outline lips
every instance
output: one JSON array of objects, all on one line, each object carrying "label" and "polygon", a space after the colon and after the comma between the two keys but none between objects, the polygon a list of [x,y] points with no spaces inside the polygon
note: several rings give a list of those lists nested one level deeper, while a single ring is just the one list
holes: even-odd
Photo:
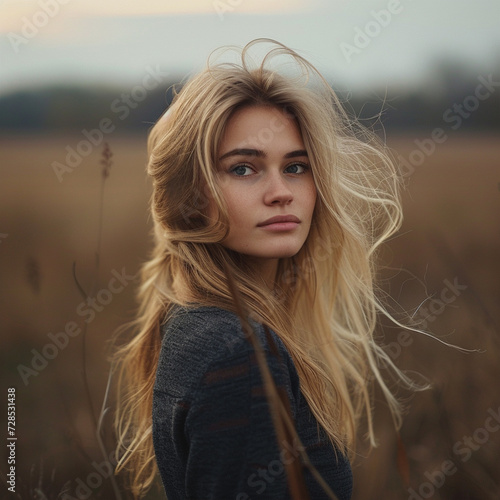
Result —
[{"label": "lips", "polygon": [[266,220],[262,222],[257,225],[259,227],[266,226],[271,224],[280,223],[284,223],[289,222],[298,223],[302,222],[296,216],[292,215],[286,215],[284,216],[276,216]]}]

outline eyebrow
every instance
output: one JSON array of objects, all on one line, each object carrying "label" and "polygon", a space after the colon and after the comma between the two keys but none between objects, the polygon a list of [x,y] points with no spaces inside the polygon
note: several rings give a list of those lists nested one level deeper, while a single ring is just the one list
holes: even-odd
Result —
[{"label": "eyebrow", "polygon": [[[221,156],[218,161],[220,161],[228,157],[235,156],[253,156],[263,158],[267,156],[263,150],[243,148],[238,148],[230,151]],[[307,157],[308,155],[306,150],[295,150],[287,153],[282,157],[286,159],[304,156]]]}]

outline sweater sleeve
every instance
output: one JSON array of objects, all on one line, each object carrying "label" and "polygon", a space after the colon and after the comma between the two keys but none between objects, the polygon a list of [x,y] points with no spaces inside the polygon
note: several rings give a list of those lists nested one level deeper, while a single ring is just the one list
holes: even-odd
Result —
[{"label": "sweater sleeve", "polygon": [[[219,499],[246,500],[252,498],[280,500],[289,498],[284,463],[293,456],[293,448],[285,458],[280,452],[258,364],[250,344],[246,341],[244,346],[240,346],[229,356],[225,356],[210,364],[203,376],[188,409],[185,422],[185,432],[188,449],[185,485],[188,499]],[[277,386],[283,388],[291,398],[290,403],[293,413],[295,409],[291,376],[286,364],[266,350],[268,365]]]}]

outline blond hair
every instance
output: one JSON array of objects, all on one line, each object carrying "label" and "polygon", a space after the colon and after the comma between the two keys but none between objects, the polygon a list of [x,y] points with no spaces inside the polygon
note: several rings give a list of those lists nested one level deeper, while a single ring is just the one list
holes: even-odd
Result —
[{"label": "blond hair", "polygon": [[[350,120],[331,87],[312,65],[294,51],[275,41],[260,39],[249,43],[241,52],[241,63],[208,63],[205,69],[191,78],[175,96],[168,114],[153,127],[148,140],[149,160],[147,170],[153,181],[151,209],[154,225],[154,247],[151,257],[143,267],[136,335],[117,351],[116,358],[120,365],[119,392],[116,425],[121,453],[118,469],[129,468],[134,494],[139,495],[150,487],[157,471],[151,433],[151,411],[156,369],[161,343],[160,326],[168,320],[172,304],[214,305],[234,312],[235,306],[224,269],[229,269],[239,293],[249,310],[281,337],[298,370],[302,392],[318,422],[338,449],[352,457],[361,418],[366,419],[368,440],[375,445],[372,417],[371,388],[375,380],[385,394],[397,428],[401,421],[401,406],[381,376],[380,363],[390,367],[403,384],[413,388],[412,381],[399,371],[373,338],[378,313],[393,318],[377,295],[375,287],[376,257],[379,246],[400,227],[402,216],[399,196],[400,182],[389,153],[377,136]],[[309,159],[317,191],[317,199],[309,235],[301,250],[293,257],[280,260],[275,289],[270,292],[240,256],[220,244],[228,232],[228,213],[216,181],[218,150],[227,122],[237,108],[256,105],[271,106],[284,112],[298,124]],[[279,56],[289,58],[300,71],[294,75],[281,73],[269,67],[270,61]],[[249,49],[262,41],[275,44],[258,65],[250,57]],[[210,199],[218,206],[219,218],[211,219],[206,214]]]}]

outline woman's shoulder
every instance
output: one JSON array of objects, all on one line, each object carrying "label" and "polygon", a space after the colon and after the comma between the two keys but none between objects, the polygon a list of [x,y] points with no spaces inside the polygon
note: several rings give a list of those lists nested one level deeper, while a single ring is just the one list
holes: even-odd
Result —
[{"label": "woman's shoulder", "polygon": [[[167,321],[161,328],[162,344],[157,373],[156,388],[169,387],[169,393],[178,382],[184,387],[197,387],[201,379],[215,367],[229,370],[233,366],[240,366],[242,362],[249,361],[254,362],[253,346],[243,329],[237,313],[215,306],[194,305],[196,306],[174,306]],[[298,377],[294,364],[283,342],[273,330],[268,329],[269,337],[262,324],[252,319],[248,320],[268,357],[268,361],[276,364],[292,373],[292,377]]]},{"label": "woman's shoulder", "polygon": [[216,306],[203,306],[199,305],[189,306],[176,306],[172,308],[167,321],[161,328],[162,344],[175,349],[190,350],[203,349],[207,356],[215,357],[224,352],[227,347],[236,346],[240,348],[244,345],[243,341],[245,337],[238,318],[235,313]]},{"label": "woman's shoulder", "polygon": [[[206,356],[215,357],[219,355],[230,355],[251,347],[251,343],[241,324],[240,319],[236,313],[216,306],[205,306],[201,305],[187,306],[176,306],[172,310],[168,320],[162,327],[161,331],[162,337],[162,343],[174,347],[186,349],[203,349]],[[249,322],[265,350],[270,348],[269,341],[262,324],[249,317]],[[267,329],[273,341],[284,354],[289,354],[279,336],[273,330]],[[207,348],[211,349],[207,353]]]}]

